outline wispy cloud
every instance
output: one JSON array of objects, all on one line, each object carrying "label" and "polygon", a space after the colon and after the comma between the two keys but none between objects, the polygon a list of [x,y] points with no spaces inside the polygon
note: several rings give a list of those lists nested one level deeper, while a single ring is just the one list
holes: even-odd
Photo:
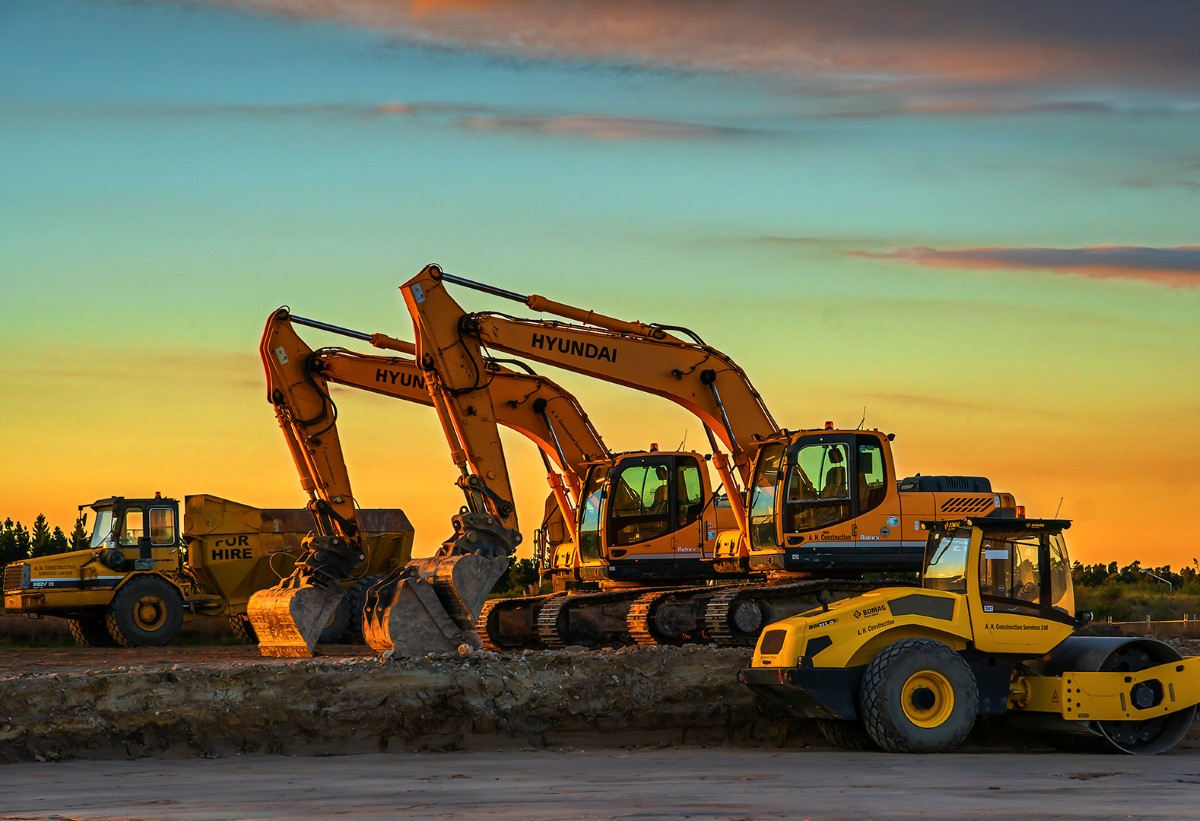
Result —
[{"label": "wispy cloud", "polygon": [[1100,278],[1117,278],[1147,281],[1177,287],[1200,287],[1200,246],[1152,247],[1128,246],[1093,246],[1073,248],[1012,247],[984,247],[950,250],[941,250],[923,246],[896,249],[886,252],[852,251],[848,256],[905,262],[918,265],[944,268],[1010,270],[1041,270]]},{"label": "wispy cloud", "polygon": [[578,115],[551,117],[494,117],[476,116],[463,119],[460,124],[466,128],[479,131],[514,131],[546,135],[565,135],[601,140],[618,140],[724,138],[750,135],[749,130],[689,123],[658,120]]},{"label": "wispy cloud", "polygon": [[756,130],[696,122],[611,116],[604,114],[576,112],[543,112],[479,105],[423,101],[372,104],[338,103],[274,104],[209,104],[70,107],[42,105],[22,110],[43,117],[81,116],[128,119],[183,119],[243,118],[280,119],[292,117],[368,120],[411,120],[474,132],[514,132],[610,141],[716,139],[745,138],[761,133]]},{"label": "wispy cloud", "polygon": [[296,18],[326,19],[384,30],[404,41],[540,59],[588,61],[703,70],[762,72],[791,77],[839,76],[869,84],[885,80],[911,83],[922,78],[1007,83],[1033,80],[1120,87],[1167,84],[1193,89],[1200,87],[1200,55],[1195,34],[1200,28],[1200,5],[1188,0],[1163,0],[1136,10],[1121,0],[1014,0],[1001,4],[964,3],[959,0],[895,0],[884,5],[872,0],[746,0],[737,4],[703,0],[230,0],[208,0],[213,3]]}]

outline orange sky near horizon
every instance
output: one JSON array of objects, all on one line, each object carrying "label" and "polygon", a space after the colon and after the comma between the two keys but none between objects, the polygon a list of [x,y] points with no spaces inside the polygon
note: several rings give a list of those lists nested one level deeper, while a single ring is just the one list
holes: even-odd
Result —
[{"label": "orange sky near horizon", "polygon": [[[971,5],[945,0],[705,3],[619,0],[414,3],[403,0],[149,0],[134,2],[7,0],[0,15],[0,288],[6,311],[0,327],[0,516],[71,527],[78,504],[112,495],[209,493],[260,507],[300,507],[306,502],[265,394],[257,347],[265,318],[280,305],[336,325],[412,338],[398,286],[431,261],[459,275],[628,319],[688,326],[743,366],[780,423],[791,428],[860,424],[895,433],[897,473],[984,475],[1035,515],[1073,518],[1068,542],[1077,561],[1183,565],[1200,556],[1189,516],[1200,509],[1200,74],[1200,4],[1158,3],[1152,9],[1092,0]],[[339,390],[340,426],[359,505],[404,508],[416,526],[419,555],[437,547],[462,501],[438,423],[430,410]],[[546,369],[579,398],[612,449],[706,445],[698,423],[663,400]],[[506,436],[527,555],[547,491],[540,460],[528,442]],[[464,293],[465,308],[517,311],[512,304]],[[347,341],[311,332],[313,347]]]}]

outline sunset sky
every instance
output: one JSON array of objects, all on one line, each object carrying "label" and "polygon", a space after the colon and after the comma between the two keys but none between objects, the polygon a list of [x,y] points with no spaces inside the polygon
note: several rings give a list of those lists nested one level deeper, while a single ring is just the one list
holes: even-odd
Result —
[{"label": "sunset sky", "polygon": [[[784,426],[864,425],[892,432],[899,473],[983,474],[1037,515],[1073,517],[1070,550],[1077,561],[1189,565],[1200,550],[1200,334],[1200,4],[1188,2],[751,2],[283,0],[0,1],[0,342],[0,516],[30,522],[39,511],[68,530],[78,504],[101,496],[210,493],[261,506],[302,506],[305,500],[268,403],[256,346],[267,316],[280,305],[336,325],[413,337],[397,286],[432,261],[462,276],[636,320],[688,326],[742,364]],[[335,394],[356,497],[362,507],[403,507],[417,527],[417,554],[433,552],[462,500],[440,429],[431,410],[343,390]],[[559,372],[550,374],[576,393],[612,448],[705,446],[699,425],[666,402]],[[507,437],[526,543],[539,522],[546,484],[533,446]],[[457,291],[464,306],[519,311],[519,306]],[[312,346],[348,342],[311,331]]]}]

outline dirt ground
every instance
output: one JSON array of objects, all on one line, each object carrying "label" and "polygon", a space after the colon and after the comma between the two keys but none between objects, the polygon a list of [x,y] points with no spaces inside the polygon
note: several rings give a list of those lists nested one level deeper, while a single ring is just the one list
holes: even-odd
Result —
[{"label": "dirt ground", "polygon": [[157,761],[77,761],[47,764],[16,764],[0,768],[0,818],[10,821],[109,821],[113,819],[192,821],[230,819],[365,819],[407,817],[505,821],[521,819],[810,819],[814,821],[921,819],[1185,819],[1198,817],[1196,796],[1200,789],[1200,750],[1149,758],[1032,753],[962,753],[940,756],[903,756],[823,750],[701,749],[587,751],[563,748],[537,751],[363,755],[336,757],[267,757]]},{"label": "dirt ground", "polygon": [[[255,645],[218,645],[214,646],[171,646],[159,648],[84,648],[78,647],[0,648],[0,676],[27,673],[66,673],[108,668],[153,665],[219,666],[234,662],[271,663],[270,659],[263,659]],[[374,651],[363,645],[334,645],[319,647],[323,658],[354,658],[374,656]]]},{"label": "dirt ground", "polygon": [[762,704],[735,678],[751,651],[692,646],[589,651],[445,654],[418,659],[380,659],[363,647],[334,646],[315,659],[265,659],[251,646],[227,645],[135,649],[30,648],[0,650],[0,821],[203,821],[224,819],[433,818],[456,819],[811,819],[1171,819],[1200,818],[1200,729],[1170,754],[1147,758],[1056,753],[996,719],[984,720],[961,752],[942,757],[838,752],[826,745],[811,723],[789,718]]}]

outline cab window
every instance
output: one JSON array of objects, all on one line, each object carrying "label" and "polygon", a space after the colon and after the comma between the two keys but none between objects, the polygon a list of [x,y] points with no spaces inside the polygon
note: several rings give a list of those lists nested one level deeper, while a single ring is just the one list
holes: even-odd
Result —
[{"label": "cab window", "polygon": [[144,534],[144,514],[142,509],[131,509],[125,510],[119,541],[121,545],[136,545]]},{"label": "cab window", "polygon": [[676,472],[677,501],[675,502],[677,527],[683,527],[696,521],[700,516],[703,506],[703,488],[699,465],[694,459],[681,457]]},{"label": "cab window", "polygon": [[851,518],[849,479],[849,447],[843,442],[821,442],[808,444],[800,444],[792,451],[787,484],[787,506],[785,522],[789,532],[805,531],[827,526]]},{"label": "cab window", "polygon": [[586,560],[599,560],[601,555],[601,508],[606,471],[600,467],[592,467],[585,482],[579,513],[579,533],[581,557]]},{"label": "cab window", "polygon": [[175,511],[170,508],[150,508],[149,515],[151,541],[152,545],[172,545],[176,542]]},{"label": "cab window", "polygon": [[1051,606],[1069,615],[1073,615],[1075,611],[1071,578],[1071,569],[1064,537],[1059,533],[1051,536],[1049,540],[1050,570],[1050,602]]},{"label": "cab window", "polygon": [[665,460],[643,461],[639,459],[638,463],[621,468],[613,484],[609,504],[615,530],[614,543],[619,546],[639,543],[668,533],[671,516],[670,505],[670,467]]},{"label": "cab window", "polygon": [[969,533],[964,535],[935,537],[932,544],[927,550],[922,579],[924,588],[966,594],[966,578],[967,562],[970,539]]},{"label": "cab window", "polygon": [[763,448],[757,461],[752,485],[750,489],[750,500],[748,512],[751,546],[757,549],[776,547],[777,543],[774,513],[776,491],[779,480],[784,448],[782,444],[772,444]]},{"label": "cab window", "polygon": [[887,497],[886,470],[883,451],[878,440],[859,435],[857,445],[856,472],[859,514],[872,510],[882,504]]},{"label": "cab window", "polygon": [[1040,569],[1038,540],[1024,535],[1011,535],[1007,536],[988,534],[983,538],[980,555],[980,593],[986,597],[1011,600],[1013,604],[1037,607],[1041,604],[1042,579]]}]

